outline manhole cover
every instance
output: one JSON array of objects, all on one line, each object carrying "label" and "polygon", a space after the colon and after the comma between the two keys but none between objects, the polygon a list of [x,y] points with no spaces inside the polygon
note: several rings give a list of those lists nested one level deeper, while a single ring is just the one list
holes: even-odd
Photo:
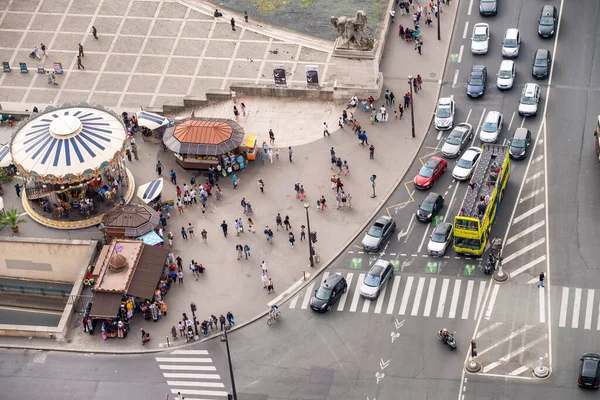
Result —
[{"label": "manhole cover", "polygon": [[46,362],[45,361],[47,356],[47,354],[36,354],[33,359],[33,362],[36,363],[42,364]]},{"label": "manhole cover", "polygon": [[430,74],[429,72],[429,76],[432,78],[434,78],[438,75],[436,73],[432,72]]}]

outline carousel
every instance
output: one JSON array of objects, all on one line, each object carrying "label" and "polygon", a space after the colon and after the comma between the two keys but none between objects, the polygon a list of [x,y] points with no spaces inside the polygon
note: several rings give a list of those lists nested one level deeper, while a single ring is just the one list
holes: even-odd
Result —
[{"label": "carousel", "polygon": [[133,196],[135,183],[133,177],[125,165],[123,158],[127,136],[127,131],[120,117],[102,107],[84,103],[76,105],[51,106],[20,124],[13,134],[11,140],[11,155],[18,174],[24,178],[22,201],[26,212],[36,221],[46,226],[62,229],[77,229],[98,225],[105,213],[128,203]]}]

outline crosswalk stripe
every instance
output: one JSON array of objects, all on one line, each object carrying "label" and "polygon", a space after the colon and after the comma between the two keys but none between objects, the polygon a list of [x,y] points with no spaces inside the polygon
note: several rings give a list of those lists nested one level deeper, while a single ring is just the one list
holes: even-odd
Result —
[{"label": "crosswalk stripe", "polygon": [[418,314],[420,303],[421,298],[423,291],[425,281],[425,277],[420,277],[418,283],[411,313],[412,316],[416,316]]},{"label": "crosswalk stripe", "polygon": [[481,280],[480,284],[477,299],[475,311],[473,319],[477,319],[478,314],[479,312],[480,306],[482,302],[486,286],[486,282]]},{"label": "crosswalk stripe", "polygon": [[216,367],[214,366],[205,366],[185,365],[159,365],[160,370],[176,370],[197,371],[216,371]]},{"label": "crosswalk stripe", "polygon": [[578,328],[579,319],[579,315],[581,303],[581,297],[582,289],[580,288],[576,288],[575,291],[575,298],[573,306],[572,327],[573,328]]},{"label": "crosswalk stripe", "polygon": [[513,376],[517,376],[526,371],[531,370],[531,367],[530,367],[526,365],[524,366],[522,366],[508,373],[508,375]]},{"label": "crosswalk stripe", "polygon": [[166,357],[156,357],[156,361],[158,362],[187,363],[212,363],[212,359],[210,358],[204,358],[192,357],[186,358]]},{"label": "crosswalk stripe", "polygon": [[171,352],[168,354],[175,355],[208,355],[208,351],[206,350],[176,350]]},{"label": "crosswalk stripe", "polygon": [[297,304],[298,300],[300,296],[298,295],[297,295],[290,301],[289,308],[291,309],[295,308]]},{"label": "crosswalk stripe", "polygon": [[485,319],[488,320],[492,317],[491,316],[499,290],[499,285],[495,284],[491,294],[490,299],[488,303],[488,305],[485,316]]},{"label": "crosswalk stripe", "polygon": [[559,327],[565,327],[566,325],[567,312],[568,300],[569,288],[565,287],[563,287],[562,293],[561,306],[559,318]]},{"label": "crosswalk stripe", "polygon": [[443,313],[444,311],[446,298],[449,284],[449,279],[443,279],[442,286],[436,314],[436,318],[441,318],[443,317]]},{"label": "crosswalk stripe", "polygon": [[399,313],[400,315],[404,315],[406,310],[411,290],[414,279],[413,275],[407,278],[407,282],[404,291],[400,307]]},{"label": "crosswalk stripe", "polygon": [[371,301],[370,299],[365,299],[363,305],[362,309],[362,313],[366,313],[368,312],[370,307]]},{"label": "crosswalk stripe", "polygon": [[349,312],[354,312],[356,311],[360,295],[360,290],[359,292],[358,285],[360,285],[364,280],[365,274],[361,273],[358,278],[357,284],[354,293],[351,303]]},{"label": "crosswalk stripe", "polygon": [[584,325],[584,329],[588,330],[591,329],[594,297],[594,290],[592,289],[588,289],[587,294],[587,301],[585,319]]},{"label": "crosswalk stripe", "polygon": [[312,282],[308,287],[305,293],[303,300],[301,304],[301,309],[306,309],[308,305],[314,289],[315,283],[316,282]]},{"label": "crosswalk stripe", "polygon": [[541,324],[545,323],[545,288],[543,288],[545,287],[539,288],[538,292],[539,298],[539,312],[540,322]]},{"label": "crosswalk stripe", "polygon": [[474,287],[474,281],[470,279],[467,283],[467,288],[461,318],[463,319],[467,319],[470,309],[470,305],[472,296],[472,292]]},{"label": "crosswalk stripe", "polygon": [[219,375],[217,374],[203,374],[183,373],[162,373],[165,378],[187,379],[221,379]]},{"label": "crosswalk stripe", "polygon": [[428,318],[430,315],[432,304],[434,294],[437,280],[437,278],[431,278],[429,284],[426,301],[423,315]]},{"label": "crosswalk stripe", "polygon": [[394,280],[391,293],[386,312],[386,314],[392,314],[395,304],[399,287],[401,281],[401,277],[402,276],[398,275],[394,277]]},{"label": "crosswalk stripe", "polygon": [[462,281],[457,279],[455,282],[454,287],[453,293],[451,301],[449,314],[449,318],[455,318],[460,293],[460,289]]},{"label": "crosswalk stripe", "polygon": [[483,329],[479,330],[475,336],[475,340],[476,339],[484,335],[489,332],[494,330],[498,327],[503,325],[503,323],[499,322],[494,322],[493,324]]},{"label": "crosswalk stripe", "polygon": [[377,314],[381,313],[381,311],[388,286],[387,284],[383,289],[378,298],[376,303],[374,312]]},{"label": "crosswalk stripe", "polygon": [[219,388],[223,388],[225,387],[223,383],[219,382],[200,382],[180,381],[167,381],[167,385],[170,386],[194,387]]},{"label": "crosswalk stripe", "polygon": [[[340,298],[337,310],[342,311],[345,305],[348,295],[348,291],[345,292]],[[348,273],[346,277],[347,287],[349,288],[352,282],[353,277],[354,273]]]},{"label": "crosswalk stripe", "polygon": [[212,396],[216,396],[227,397],[228,394],[227,391],[222,391],[200,390],[184,389],[178,388],[180,389],[171,389],[171,393],[176,394],[180,392],[181,393],[187,395],[191,395]]}]

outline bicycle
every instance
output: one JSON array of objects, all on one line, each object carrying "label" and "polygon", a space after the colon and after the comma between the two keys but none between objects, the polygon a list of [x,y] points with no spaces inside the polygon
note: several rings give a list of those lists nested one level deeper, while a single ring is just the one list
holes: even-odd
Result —
[{"label": "bicycle", "polygon": [[273,316],[270,312],[269,315],[269,316],[267,320],[267,325],[270,326],[277,320],[281,317],[281,312],[279,311],[274,315]]}]

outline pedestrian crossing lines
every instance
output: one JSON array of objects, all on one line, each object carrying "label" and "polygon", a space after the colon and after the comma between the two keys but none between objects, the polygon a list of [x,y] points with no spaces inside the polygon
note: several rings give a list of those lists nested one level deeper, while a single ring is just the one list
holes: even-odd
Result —
[{"label": "pedestrian crossing lines", "polygon": [[[396,275],[382,290],[378,298],[373,300],[361,298],[359,290],[366,274],[362,273],[336,273],[344,276],[348,284],[347,292],[343,293],[334,309],[354,313],[392,314],[455,319],[475,319],[483,300],[487,282],[483,281],[450,278],[403,275]],[[308,285],[305,291],[298,293],[289,303],[289,309],[299,308],[303,310],[309,307],[310,300],[314,293],[314,289],[320,285],[321,281],[317,280]],[[326,279],[331,273],[325,272],[321,279]]]},{"label": "pedestrian crossing lines", "polygon": [[[595,289],[588,289],[563,287],[559,289],[560,297],[560,308],[558,324],[559,328],[571,328],[575,329],[582,328],[585,330],[600,330],[600,306],[596,300]],[[595,314],[594,309],[598,305],[598,310]]]},{"label": "pedestrian crossing lines", "polygon": [[180,393],[188,400],[200,399],[192,396],[201,396],[202,399],[221,399],[227,397],[227,392],[212,360],[208,355],[208,350],[176,350],[169,353],[167,357],[155,357],[173,395]]}]

